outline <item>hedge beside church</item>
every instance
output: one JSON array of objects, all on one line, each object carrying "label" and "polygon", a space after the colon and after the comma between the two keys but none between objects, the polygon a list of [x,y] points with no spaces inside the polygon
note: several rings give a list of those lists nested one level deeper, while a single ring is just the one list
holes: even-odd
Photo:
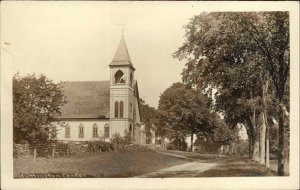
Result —
[{"label": "hedge beside church", "polygon": [[35,145],[23,144],[14,144],[13,151],[15,157],[28,157],[33,156],[34,149],[36,149],[36,157],[44,157],[49,158],[53,156],[53,149],[54,151],[54,157],[64,157],[82,153],[105,152],[117,152],[140,151],[153,151],[153,148],[148,146],[132,144],[121,143],[117,143],[101,141],[86,141],[74,142],[72,141],[68,142],[54,141],[50,141],[46,143],[35,143]]}]

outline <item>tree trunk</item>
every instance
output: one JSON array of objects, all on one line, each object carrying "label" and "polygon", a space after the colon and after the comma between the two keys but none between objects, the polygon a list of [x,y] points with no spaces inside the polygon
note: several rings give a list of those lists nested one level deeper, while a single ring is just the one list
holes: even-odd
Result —
[{"label": "tree trunk", "polygon": [[269,161],[269,148],[270,150],[269,145],[269,127],[267,124],[266,133],[266,162],[265,160],[266,164],[266,167],[269,168],[270,168]]},{"label": "tree trunk", "polygon": [[249,149],[249,158],[252,159],[253,151],[253,128],[252,124],[250,120],[245,121],[247,122],[247,133],[248,137]]},{"label": "tree trunk", "polygon": [[[263,110],[261,114],[261,123],[260,140],[261,145],[260,148],[260,163],[263,164],[267,164],[268,166],[266,167],[269,167],[269,144],[268,139],[266,139],[266,135],[268,138],[268,133],[267,129],[268,125],[267,118],[267,107],[268,107],[267,103],[267,99],[269,84],[269,78],[267,77],[263,77],[264,81],[262,81],[263,85],[262,86],[262,96]],[[267,143],[267,148],[266,146]]]},{"label": "tree trunk", "polygon": [[249,148],[249,159],[252,159],[252,137],[249,136],[248,138]]},{"label": "tree trunk", "polygon": [[234,153],[234,143],[232,143],[230,147],[230,152],[232,156]]},{"label": "tree trunk", "polygon": [[265,117],[263,111],[261,114],[261,119],[260,134],[260,162],[261,164],[265,164],[265,144],[266,140],[265,142],[266,126]]},{"label": "tree trunk", "polygon": [[193,146],[194,148],[193,143],[193,137],[194,133],[192,131],[191,134],[191,152],[193,152]]},{"label": "tree trunk", "polygon": [[284,174],[284,151],[285,137],[284,120],[284,112],[282,104],[282,100],[280,103],[279,110],[279,122],[278,135],[279,139],[278,144],[278,174],[279,176],[283,176]]},{"label": "tree trunk", "polygon": [[252,160],[257,161],[261,160],[260,159],[259,154],[259,143],[260,145],[259,140],[259,136],[256,131],[255,134],[252,136],[254,137],[253,140],[253,149],[252,156]]},{"label": "tree trunk", "polygon": [[[252,146],[253,144],[252,151],[252,160],[257,161],[261,160],[260,159],[259,154],[259,144],[260,146],[259,139],[259,134],[258,134],[259,132],[257,128],[256,119],[256,110],[254,107],[252,114],[251,116],[250,114],[250,119],[252,127]],[[251,99],[252,97],[252,91],[251,93]]]}]

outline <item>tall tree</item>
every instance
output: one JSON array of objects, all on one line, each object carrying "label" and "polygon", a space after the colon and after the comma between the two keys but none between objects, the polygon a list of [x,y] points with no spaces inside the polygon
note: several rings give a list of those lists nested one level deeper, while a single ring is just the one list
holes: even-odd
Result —
[{"label": "tall tree", "polygon": [[[193,137],[195,133],[196,134],[200,133],[205,134],[212,133],[214,126],[213,119],[213,115],[211,107],[212,105],[212,99],[200,92],[195,90],[179,82],[174,84],[163,92],[163,93],[160,97],[158,110],[161,115],[166,122],[166,123],[171,129],[168,134],[179,138],[183,138],[189,134]],[[191,146],[193,146],[193,138],[191,138]]]},{"label": "tall tree", "polygon": [[202,133],[197,134],[197,142],[200,146],[204,144],[205,145],[209,145],[215,152],[220,151],[221,146],[228,146],[233,145],[233,143],[237,140],[235,139],[239,139],[239,128],[236,128],[228,127],[224,120],[218,115],[220,114],[215,113],[214,120],[214,126],[213,133],[205,135],[201,134]]},{"label": "tall tree", "polygon": [[22,77],[17,73],[13,78],[13,139],[15,143],[19,143],[25,141],[33,145],[37,141],[42,142],[51,139],[55,138],[56,132],[55,128],[52,122],[54,122],[55,118],[60,115],[60,107],[65,103],[63,94],[58,84],[54,83],[45,76],[44,75],[36,76],[35,74],[29,75]]},{"label": "tall tree", "polygon": [[157,122],[156,123],[157,117],[157,112],[155,108],[150,106],[147,104],[146,104],[144,100],[140,99],[140,105],[141,113],[143,117],[143,122],[145,126],[146,136],[146,142],[149,143],[150,143],[152,138],[153,138],[151,131],[152,130],[154,130],[155,125]]},{"label": "tall tree", "polygon": [[[218,93],[216,97],[218,106],[221,110],[225,111],[226,119],[232,123],[242,122],[248,127],[247,132],[253,139],[248,140],[253,144],[252,152],[257,153],[259,148],[257,142],[258,135],[261,134],[260,138],[263,139],[268,115],[266,111],[267,98],[272,88],[276,89],[275,94],[278,104],[277,110],[279,110],[279,137],[279,147],[278,174],[283,176],[283,162],[284,132],[283,117],[284,103],[283,98],[288,92],[286,88],[287,81],[289,77],[289,32],[288,13],[284,12],[262,12],[258,13],[205,13],[194,17],[186,27],[186,41],[173,56],[182,59],[187,59],[186,67],[183,73],[183,79],[188,83],[195,86],[204,88],[213,87],[217,89]],[[261,156],[260,160],[263,160],[264,155],[264,151],[260,151]],[[260,147],[265,147],[262,139]],[[254,154],[256,160],[259,154]]]},{"label": "tall tree", "polygon": [[285,138],[285,132],[289,127],[284,124],[285,118],[285,113],[284,97],[287,91],[286,87],[287,81],[289,77],[290,66],[289,33],[289,16],[288,12],[267,12],[265,13],[257,14],[253,13],[252,18],[247,20],[244,23],[243,27],[251,37],[254,42],[252,46],[258,48],[260,55],[264,57],[267,70],[276,90],[275,96],[278,101],[279,119],[279,137],[278,168],[278,175],[284,175],[284,170],[285,146],[286,141]]}]

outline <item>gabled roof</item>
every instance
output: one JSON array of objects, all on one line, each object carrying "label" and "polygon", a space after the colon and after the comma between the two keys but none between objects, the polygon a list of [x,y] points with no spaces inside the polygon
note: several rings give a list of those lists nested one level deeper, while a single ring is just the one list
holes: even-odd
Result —
[{"label": "gabled roof", "polygon": [[67,103],[61,107],[62,114],[60,118],[71,119],[104,118],[109,118],[109,109],[110,97],[110,81],[82,81],[78,82],[62,82],[62,90],[66,98]]},{"label": "gabled roof", "polygon": [[139,108],[141,108],[140,103],[139,93],[138,89],[138,85],[137,80],[134,80],[133,87],[134,85],[134,91],[137,99],[138,105],[138,107],[140,119],[141,123],[142,121],[141,109]]},{"label": "gabled roof", "polygon": [[123,35],[121,39],[118,47],[114,57],[111,63],[110,62],[110,66],[115,66],[119,65],[117,66],[124,65],[130,65],[132,66],[131,60],[129,55],[128,51],[124,38],[124,36]]}]

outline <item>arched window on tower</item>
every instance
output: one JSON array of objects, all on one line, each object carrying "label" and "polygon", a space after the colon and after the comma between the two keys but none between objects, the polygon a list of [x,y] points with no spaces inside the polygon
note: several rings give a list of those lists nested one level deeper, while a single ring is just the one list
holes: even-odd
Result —
[{"label": "arched window on tower", "polygon": [[114,113],[116,119],[117,117],[118,119],[118,109],[119,105],[117,100],[115,103],[115,107],[114,111],[115,115]]},{"label": "arched window on tower", "polygon": [[133,86],[133,75],[131,71],[130,76],[130,86]]},{"label": "arched window on tower", "polygon": [[124,104],[122,100],[120,103],[120,118],[123,118],[124,114]]},{"label": "arched window on tower", "polygon": [[119,70],[115,73],[114,78],[115,84],[125,83],[125,78],[124,73],[120,70]]},{"label": "arched window on tower", "polygon": [[129,113],[129,117],[132,118],[132,114],[133,108],[131,101],[130,103],[130,108]]}]

